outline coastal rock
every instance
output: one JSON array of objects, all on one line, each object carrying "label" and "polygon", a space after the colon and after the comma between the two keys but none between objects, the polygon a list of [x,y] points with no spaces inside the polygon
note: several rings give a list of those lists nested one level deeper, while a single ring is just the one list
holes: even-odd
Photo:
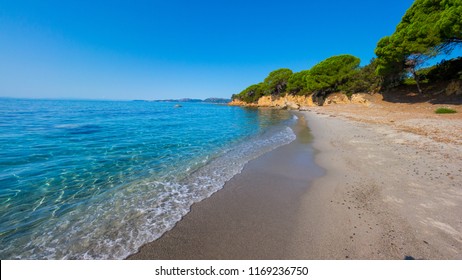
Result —
[{"label": "coastal rock", "polygon": [[292,102],[288,102],[286,103],[288,108],[290,109],[297,110],[300,108],[300,105],[296,104],[298,103]]},{"label": "coastal rock", "polygon": [[298,104],[300,108],[301,107],[312,107],[317,106],[312,99],[313,95],[306,96],[302,96],[294,95],[296,96],[289,95],[285,97],[288,99],[288,102],[292,102]]},{"label": "coastal rock", "polygon": [[324,106],[332,104],[347,104],[351,103],[346,94],[342,93],[335,93],[328,95],[323,104]]},{"label": "coastal rock", "polygon": [[355,104],[359,104],[368,105],[370,104],[370,102],[367,98],[371,95],[363,93],[356,93],[358,94],[353,94],[351,97],[351,103]]},{"label": "coastal rock", "polygon": [[236,106],[253,107],[258,107],[258,104],[254,103],[249,103],[239,100],[235,99],[228,103],[229,106]]},{"label": "coastal rock", "polygon": [[313,101],[313,95],[305,96],[293,95],[287,94],[284,96],[263,96],[255,103],[248,103],[235,99],[227,105],[234,106],[257,107],[271,107],[281,109],[289,109],[298,110],[303,107],[303,108],[319,106]]},{"label": "coastal rock", "polygon": [[460,80],[454,80],[449,83],[445,90],[447,96],[448,95],[461,95],[462,93],[462,81]]},{"label": "coastal rock", "polygon": [[273,96],[264,96],[259,99],[256,105],[259,107],[273,107],[281,109],[291,109],[298,110],[301,106],[308,107],[316,106],[313,101],[311,96],[296,96],[287,94],[283,97]]},{"label": "coastal rock", "polygon": [[237,99],[235,99],[233,100],[227,104],[230,106],[245,106],[247,103]]},{"label": "coastal rock", "polygon": [[274,106],[275,97],[271,96],[261,96],[263,97],[259,98],[258,103],[257,101],[258,106],[263,107],[274,107],[275,105]]}]

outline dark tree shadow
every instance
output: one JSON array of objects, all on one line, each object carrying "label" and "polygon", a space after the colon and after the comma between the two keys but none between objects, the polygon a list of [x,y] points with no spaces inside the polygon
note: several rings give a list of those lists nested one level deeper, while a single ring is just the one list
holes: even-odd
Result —
[{"label": "dark tree shadow", "polygon": [[447,95],[445,90],[449,82],[438,82],[440,83],[429,84],[425,84],[421,85],[423,93],[422,95],[418,93],[417,87],[414,85],[403,85],[381,92],[384,101],[395,103],[420,103],[427,102],[433,104],[441,104],[462,105],[462,95]]}]

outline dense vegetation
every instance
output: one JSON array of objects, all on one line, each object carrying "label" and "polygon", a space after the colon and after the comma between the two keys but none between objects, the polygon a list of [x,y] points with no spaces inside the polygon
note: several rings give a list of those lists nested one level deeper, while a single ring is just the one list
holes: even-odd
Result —
[{"label": "dense vegetation", "polygon": [[448,54],[462,43],[462,0],[416,0],[405,14],[392,35],[383,37],[377,44],[375,51],[377,58],[371,60],[368,65],[361,67],[359,58],[348,54],[335,56],[328,58],[309,69],[294,73],[290,69],[284,68],[273,71],[260,83],[251,85],[240,93],[233,95],[232,100],[236,99],[251,103],[266,95],[279,96],[286,93],[294,95],[312,95],[320,104],[326,96],[333,92],[343,92],[349,95],[359,92],[372,92],[406,83],[411,83],[416,85],[419,92],[423,93],[420,86],[421,82],[432,82],[441,80],[462,79],[462,58],[444,61],[427,68],[422,68],[428,60],[442,54]]},{"label": "dense vegetation", "polygon": [[418,68],[422,67],[429,59],[444,53],[449,54],[458,44],[462,43],[462,0],[445,0],[441,1],[429,0],[416,0],[405,14],[392,35],[382,38],[378,43],[375,52],[377,56],[377,74],[383,76],[385,85],[389,85],[393,86],[401,82],[406,75],[411,74],[416,83],[420,93],[421,91],[419,83],[420,79]]}]

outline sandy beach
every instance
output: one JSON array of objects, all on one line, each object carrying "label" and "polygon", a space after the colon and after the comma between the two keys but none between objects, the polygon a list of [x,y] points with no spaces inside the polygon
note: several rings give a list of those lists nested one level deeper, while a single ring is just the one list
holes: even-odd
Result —
[{"label": "sandy beach", "polygon": [[[224,188],[205,200],[194,205],[189,213],[170,231],[157,240],[142,247],[139,252],[128,259],[462,259],[462,151],[460,143],[462,127],[461,113],[451,116],[435,116],[431,110],[420,115],[417,110],[405,118],[398,112],[393,120],[385,108],[351,104],[347,105],[315,108],[311,111],[299,113],[299,124],[296,129],[297,140],[248,163],[242,172],[225,184]],[[309,144],[311,134],[314,140]]]},{"label": "sandy beach", "polygon": [[142,247],[138,254],[133,255],[128,259],[286,259],[294,257],[291,247],[293,234],[296,230],[301,199],[314,179],[322,175],[324,171],[313,162],[314,151],[310,145],[311,135],[301,114],[298,123],[294,128],[298,138],[291,143],[280,147],[248,163],[240,174],[235,176],[225,184],[224,188],[207,199],[193,205],[190,212],[171,230],[167,232],[159,239]]},{"label": "sandy beach", "polygon": [[[310,246],[294,247],[300,249],[299,258],[335,259],[462,259],[462,225],[460,217],[462,210],[462,175],[461,146],[445,141],[436,141],[431,138],[402,130],[380,123],[361,122],[342,119],[324,111],[305,113],[315,136],[314,146],[320,151],[316,159],[317,163],[328,170],[326,176],[316,181],[303,198],[301,213],[297,236],[300,244],[307,235],[311,237]],[[453,127],[452,132],[462,128],[460,120]],[[317,218],[313,219],[310,213],[317,213]]]}]

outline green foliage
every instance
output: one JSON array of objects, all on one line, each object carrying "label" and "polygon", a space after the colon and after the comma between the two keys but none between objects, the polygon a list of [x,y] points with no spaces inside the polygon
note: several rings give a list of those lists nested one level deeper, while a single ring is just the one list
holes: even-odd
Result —
[{"label": "green foliage", "polygon": [[285,92],[289,78],[292,76],[292,71],[286,68],[282,68],[271,72],[265,79],[264,82],[252,85],[248,87],[238,94],[232,94],[232,100],[240,100],[248,103],[252,103],[257,102],[259,98],[265,95],[279,95],[284,92]]},{"label": "green foliage", "polygon": [[438,114],[448,114],[457,113],[457,111],[449,108],[439,108],[435,110],[435,113]]},{"label": "green foliage", "polygon": [[401,84],[406,85],[416,85],[416,81],[412,78],[406,78],[402,80],[401,83]]},{"label": "green foliage", "polygon": [[395,75],[403,71],[404,67],[404,56],[403,51],[399,43],[394,40],[393,41],[391,37],[387,36],[379,40],[376,47],[375,52],[377,56],[377,66],[376,71],[378,75],[384,76]]},{"label": "green foliage", "polygon": [[264,87],[263,83],[258,83],[260,84],[255,84],[248,87],[244,90],[238,94],[234,94],[232,97],[233,100],[237,99],[248,103],[252,103],[258,101],[258,100],[264,93]]},{"label": "green foliage", "polygon": [[[412,73],[417,83],[419,78],[418,71],[418,66],[423,64],[428,59],[442,53],[450,53],[457,43],[462,43],[462,0],[445,0],[441,1],[433,0],[416,0],[413,4],[407,11],[391,36],[386,36],[379,41],[375,50],[377,57],[377,73],[385,78],[386,83],[392,84],[404,77],[403,73],[407,70]],[[419,60],[422,63],[414,63]]]},{"label": "green foliage", "polygon": [[360,59],[351,55],[340,55],[331,57],[319,63],[311,68],[309,73],[306,77],[306,89],[311,92],[319,92],[330,93],[338,90],[341,85],[345,83],[355,74],[360,62]]},{"label": "green foliage", "polygon": [[362,68],[356,69],[349,79],[343,84],[339,86],[339,90],[344,91],[348,96],[354,93],[363,92],[374,92],[378,91],[381,82],[381,78],[377,75],[375,71],[376,67],[376,60],[372,59],[370,63]]},{"label": "green foliage", "polygon": [[427,78],[428,74],[433,71],[436,70],[437,67],[438,69],[438,65],[433,65],[433,66],[422,68],[417,71],[417,72],[421,77],[426,78]]},{"label": "green foliage", "polygon": [[451,43],[462,43],[462,0],[416,0],[410,8],[406,12],[401,21],[398,25],[395,32],[391,37],[402,45],[405,55],[418,53],[433,56],[443,51],[450,51]]},{"label": "green foliage", "polygon": [[249,87],[240,93],[232,96],[233,99],[237,99],[247,102],[254,102],[264,95],[280,95],[285,92],[302,95],[311,93],[315,93],[313,98],[322,99],[329,93],[341,90],[348,94],[359,92],[373,92],[384,86],[394,86],[403,83],[416,85],[421,93],[419,84],[441,80],[462,79],[462,58],[449,61],[444,61],[437,65],[429,68],[422,68],[427,60],[442,53],[449,54],[458,44],[462,43],[462,0],[415,0],[412,6],[408,9],[392,35],[384,37],[378,42],[375,51],[377,58],[365,67],[359,68],[359,59],[350,55],[344,55],[334,56],[323,61],[316,65],[311,69],[293,73],[290,69],[284,68],[273,71],[267,76],[263,82]]},{"label": "green foliage", "polygon": [[292,71],[286,68],[282,68],[277,70],[273,71],[265,78],[263,83],[265,87],[264,92],[265,95],[279,95],[286,91],[287,84],[289,79],[292,75]]},{"label": "green foliage", "polygon": [[448,60],[447,61],[443,60],[435,66],[427,68],[428,69],[425,74],[425,69],[422,74],[431,81],[449,80],[454,79],[462,79],[462,57],[459,58]]},{"label": "green foliage", "polygon": [[462,0],[445,0],[441,1],[435,1],[440,3],[441,8],[442,6],[442,11],[441,16],[436,23],[441,36],[446,40],[451,40],[453,41],[462,39]]},{"label": "green foliage", "polygon": [[295,73],[293,73],[288,80],[287,86],[286,90],[291,94],[298,94],[302,95],[308,93],[308,91],[306,87],[306,78],[308,74],[309,76],[309,70],[305,70]]}]

